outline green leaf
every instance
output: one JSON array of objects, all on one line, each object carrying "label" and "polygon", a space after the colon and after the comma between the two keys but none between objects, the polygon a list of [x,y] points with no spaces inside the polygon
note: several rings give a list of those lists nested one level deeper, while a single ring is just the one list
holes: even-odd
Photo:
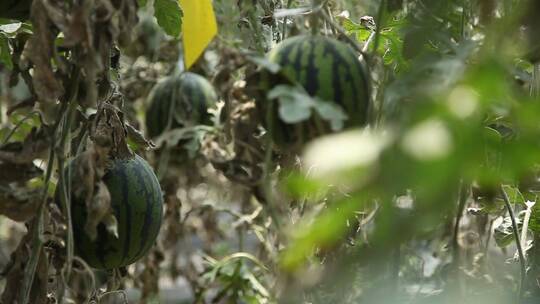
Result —
[{"label": "green leaf", "polygon": [[362,24],[358,23],[355,22],[346,17],[342,16],[337,16],[337,19],[340,20],[343,27],[346,30],[347,34],[353,34],[355,35],[357,40],[361,42],[363,42],[367,41],[372,31],[368,28]]},{"label": "green leaf", "polygon": [[292,124],[301,122],[307,120],[311,115],[311,109],[315,103],[310,96],[304,93],[297,87],[293,87],[286,85],[278,85],[268,93],[269,99],[278,99],[279,103],[280,103],[278,112],[280,117],[284,122]]},{"label": "green leaf", "polygon": [[306,7],[293,8],[289,9],[277,9],[274,14],[274,18],[280,18],[293,16],[297,16],[305,14],[311,11],[312,8],[310,6],[306,6]]},{"label": "green leaf", "polygon": [[13,68],[13,63],[11,59],[10,49],[8,39],[4,34],[0,33],[0,61],[4,66],[10,70],[14,69]]},{"label": "green leaf", "polygon": [[346,31],[351,32],[362,30],[363,28],[361,25],[356,23],[348,18],[342,16],[338,16],[338,19],[340,19],[343,27]]},{"label": "green leaf", "polygon": [[280,261],[283,268],[289,271],[295,271],[304,264],[317,247],[321,248],[330,247],[337,242],[348,229],[347,222],[354,217],[354,213],[362,204],[356,197],[353,197],[332,203],[337,208],[329,208],[319,215],[312,221],[305,220],[297,225],[296,234],[292,236],[294,240],[282,253]]},{"label": "green leaf", "polygon": [[14,22],[16,23],[12,23],[4,24],[0,25],[0,32],[11,34],[16,32],[21,28],[22,24],[21,22]]},{"label": "green leaf", "polygon": [[343,110],[340,106],[334,103],[324,101],[317,98],[314,107],[318,114],[325,120],[330,122],[330,125],[333,131],[337,131],[343,129],[344,122],[347,118],[347,116]]},{"label": "green leaf", "polygon": [[255,64],[265,69],[271,73],[273,74],[277,74],[280,70],[280,65],[276,63],[272,62],[268,59],[264,57],[256,56],[247,56],[247,59],[254,63]]},{"label": "green leaf", "polygon": [[517,188],[506,185],[504,185],[503,188],[507,195],[511,203],[518,204],[525,204],[525,199],[519,189]]},{"label": "green leaf", "polygon": [[369,30],[365,29],[361,29],[357,31],[355,31],[357,40],[362,42],[366,42],[369,38],[372,32]]},{"label": "green leaf", "polygon": [[0,25],[8,24],[13,23],[13,20],[5,18],[0,18]]},{"label": "green leaf", "polygon": [[512,225],[511,220],[509,217],[505,217],[499,226],[495,227],[494,232],[494,239],[497,245],[502,248],[509,246],[514,240],[513,229]]},{"label": "green leaf", "polygon": [[311,97],[301,86],[278,85],[268,93],[268,99],[277,99],[279,102],[279,116],[284,122],[292,124],[301,122],[310,118],[312,113],[312,109],[316,111],[321,118],[329,122],[333,130],[336,131],[342,129],[344,122],[347,118],[347,116],[339,106],[330,102],[324,101],[318,98]]},{"label": "green leaf", "polygon": [[155,0],[154,5],[155,15],[157,22],[163,29],[167,34],[176,38],[180,36],[182,25],[182,19],[183,13],[178,1],[176,0]]},{"label": "green leaf", "polygon": [[147,3],[147,0],[137,0],[139,8],[145,7]]},{"label": "green leaf", "polygon": [[[292,173],[283,181],[286,192],[290,195],[295,198],[316,197],[314,194],[322,193],[324,195],[326,192],[326,186],[317,180],[311,179],[304,175],[297,173]],[[318,198],[322,198],[322,196]]]}]

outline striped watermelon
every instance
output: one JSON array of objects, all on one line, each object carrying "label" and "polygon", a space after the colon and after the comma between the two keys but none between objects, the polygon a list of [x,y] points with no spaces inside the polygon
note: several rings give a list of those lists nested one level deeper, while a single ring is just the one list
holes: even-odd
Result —
[{"label": "striped watermelon", "polygon": [[[273,85],[283,83],[284,79],[299,84],[312,96],[316,96],[323,100],[338,103],[348,116],[345,126],[358,126],[366,123],[369,105],[369,79],[364,63],[359,60],[357,54],[346,44],[328,37],[312,35],[302,35],[286,39],[276,46],[268,55],[269,61],[279,64],[281,68],[281,76],[264,74],[263,88],[268,89],[268,82]],[[303,142],[330,131],[329,125],[314,114],[308,121],[292,126],[285,123],[277,118],[277,103],[274,107],[274,141],[278,144],[289,144]],[[266,112],[266,108],[264,104],[261,108]]]},{"label": "striped watermelon", "polygon": [[118,222],[118,238],[108,232],[103,224],[98,225],[97,236],[96,240],[91,240],[84,230],[87,216],[86,206],[84,200],[78,200],[72,193],[72,202],[71,207],[76,254],[83,258],[93,268],[110,269],[125,266],[135,262],[147,253],[154,243],[160,229],[162,219],[163,197],[159,182],[152,169],[146,161],[136,154],[132,159],[114,160],[103,179],[110,193],[111,199],[111,204]]},{"label": "striped watermelon", "polygon": [[184,73],[170,76],[155,85],[149,97],[150,103],[146,116],[146,124],[149,136],[153,138],[160,135],[166,128],[169,122],[170,111],[174,108],[171,124],[171,128],[176,128],[201,124],[207,124],[211,121],[208,112],[208,108],[214,105],[217,101],[217,96],[215,91],[211,84],[203,77],[197,74],[189,72]]}]

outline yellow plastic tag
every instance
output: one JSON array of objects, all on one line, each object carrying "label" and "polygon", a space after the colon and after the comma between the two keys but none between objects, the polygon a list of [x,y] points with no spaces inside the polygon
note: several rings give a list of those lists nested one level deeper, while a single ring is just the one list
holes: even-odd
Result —
[{"label": "yellow plastic tag", "polygon": [[204,51],[213,38],[217,33],[217,24],[212,5],[212,0],[179,0],[181,6],[183,11],[183,34],[184,62],[186,70],[189,69]]}]

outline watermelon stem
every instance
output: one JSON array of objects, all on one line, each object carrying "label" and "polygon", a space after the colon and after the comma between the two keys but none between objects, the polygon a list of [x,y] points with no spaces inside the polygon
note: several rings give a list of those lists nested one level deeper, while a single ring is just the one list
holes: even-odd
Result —
[{"label": "watermelon stem", "polygon": [[[168,145],[165,145],[163,149],[163,153],[160,154],[158,166],[157,170],[157,174],[158,180],[162,180],[165,175],[165,172],[169,162],[170,156],[170,149]],[[167,124],[163,132],[165,133],[172,129],[173,121],[175,117],[176,105],[176,101],[178,97],[179,92],[175,88],[172,92],[172,98],[170,98],[174,101],[169,103],[169,111],[167,119]]]},{"label": "watermelon stem", "polygon": [[[56,149],[55,148],[56,136],[62,120],[58,119],[55,123],[52,133],[50,133],[51,143],[47,164],[41,200],[39,204],[36,216],[30,227],[29,234],[31,233],[31,246],[32,250],[27,264],[24,270],[24,275],[19,296],[21,304],[28,304],[31,290],[39,260],[42,256],[43,239],[42,238],[44,227],[44,218],[45,206],[47,201],[49,185],[53,169]],[[67,100],[67,102],[63,102],[59,111],[57,117],[61,117],[67,113],[69,103],[73,103],[78,94],[78,87],[79,81],[72,81],[73,86],[70,91],[70,96]],[[78,79],[81,71],[76,67],[73,72],[74,77],[71,79]],[[62,134],[61,142],[67,140],[67,134]],[[57,300],[62,301],[62,293]],[[66,130],[70,130],[69,126]]]},{"label": "watermelon stem", "polygon": [[368,55],[365,50],[361,47],[357,41],[350,37],[342,27],[334,21],[326,11],[322,10],[321,10],[320,14],[330,26],[340,34],[351,46],[365,58],[367,58]]},{"label": "watermelon stem", "polygon": [[[67,100],[67,108],[64,113],[63,118],[63,123],[61,131],[60,140],[56,143],[54,143],[56,151],[57,163],[59,174],[59,179],[58,181],[60,193],[60,200],[67,223],[66,257],[66,262],[61,275],[65,285],[67,280],[68,282],[71,275],[74,253],[74,245],[73,228],[71,214],[71,181],[69,169],[68,170],[68,179],[66,183],[64,164],[67,153],[70,153],[71,148],[66,149],[66,145],[72,143],[67,141],[70,136],[72,123],[75,119],[77,105],[76,100],[79,94],[79,83],[80,73],[79,69],[75,69],[74,74],[72,79],[74,80],[69,100]],[[63,291],[59,295],[60,302],[62,301]]]},{"label": "watermelon stem", "polygon": [[[281,39],[282,41],[286,39],[287,25],[287,16],[285,16],[283,20],[283,24],[282,31]],[[288,9],[290,8],[292,4],[292,0],[287,0],[286,8]]]},{"label": "watermelon stem", "polygon": [[49,153],[48,164],[45,177],[44,189],[42,193],[42,199],[40,204],[39,204],[35,220],[32,222],[30,233],[32,234],[31,239],[31,245],[32,251],[24,271],[24,275],[20,292],[21,303],[26,304],[30,295],[31,288],[41,253],[43,245],[43,241],[41,237],[43,233],[44,207],[46,203],[48,186],[52,175],[52,164],[54,161],[54,148],[52,146]]},{"label": "watermelon stem", "polygon": [[531,96],[536,98],[540,96],[540,63],[534,63],[533,67],[530,91]]},{"label": "watermelon stem", "polygon": [[520,267],[520,280],[518,284],[517,297],[517,303],[522,303],[523,295],[523,287],[525,283],[527,270],[526,266],[526,262],[524,252],[520,240],[519,236],[519,232],[514,211],[511,205],[510,200],[503,186],[501,184],[500,189],[501,193],[512,224],[512,228],[517,249],[519,257]]},{"label": "watermelon stem", "polygon": [[312,0],[312,10],[310,18],[310,23],[311,31],[312,35],[317,35],[320,31],[320,25],[319,20],[320,16],[319,15],[320,7],[322,4],[322,0]]},{"label": "watermelon stem", "polygon": [[71,125],[75,117],[77,104],[75,102],[71,101],[64,119],[64,123],[62,131],[62,135],[57,147],[56,146],[57,151],[56,155],[57,159],[57,165],[59,169],[59,181],[58,181],[60,193],[60,199],[67,221],[67,241],[66,243],[67,259],[64,271],[68,281],[71,273],[74,251],[73,228],[71,216],[71,174],[69,166],[67,172],[68,175],[66,180],[64,168],[66,156],[66,151],[70,152],[70,148],[66,149],[66,141],[71,129]]},{"label": "watermelon stem", "polygon": [[247,7],[248,13],[247,12],[250,25],[254,31],[255,37],[255,45],[257,49],[258,52],[262,54],[265,53],[265,49],[262,43],[265,39],[263,34],[262,33],[261,25],[256,14],[256,7],[254,7],[258,4],[254,2],[253,4],[246,4],[249,6]]},{"label": "watermelon stem", "polygon": [[372,56],[376,56],[375,55],[378,49],[380,41],[380,35],[383,24],[383,20],[385,12],[386,4],[386,0],[381,0],[377,15],[375,30],[374,45],[372,53]]},{"label": "watermelon stem", "polygon": [[265,198],[268,208],[269,214],[278,230],[279,231],[280,226],[280,222],[275,210],[274,195],[273,197],[271,175],[273,161],[272,160],[272,147],[273,141],[272,141],[274,129],[274,103],[271,102],[266,110],[267,133],[266,136],[266,151],[263,172],[264,179],[263,177],[264,184],[263,186]]}]

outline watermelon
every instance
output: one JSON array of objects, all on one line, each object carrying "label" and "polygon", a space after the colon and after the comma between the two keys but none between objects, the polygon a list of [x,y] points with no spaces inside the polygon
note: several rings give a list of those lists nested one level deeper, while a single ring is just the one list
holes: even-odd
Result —
[{"label": "watermelon", "polygon": [[[277,76],[267,72],[263,74],[261,86],[266,92],[277,84],[300,84],[308,94],[328,102],[336,103],[342,108],[348,117],[344,127],[359,126],[366,124],[369,106],[369,78],[364,63],[360,61],[357,54],[346,44],[332,38],[315,35],[301,35],[286,39],[268,53],[268,60],[279,65],[281,69]],[[309,120],[299,124],[289,125],[277,118],[278,105],[276,102],[273,113],[273,140],[278,144],[285,144],[296,143],[311,139],[322,134],[330,131],[329,123],[320,119],[317,114],[313,114]],[[266,112],[268,100],[264,100],[259,103],[261,109]]]},{"label": "watermelon", "polygon": [[[153,138],[159,136],[166,128],[171,117],[171,129],[202,124],[210,124],[210,116],[207,109],[217,103],[217,95],[212,85],[203,77],[197,74],[189,72],[179,74],[170,76],[157,83],[152,90],[149,97],[150,105],[147,111],[146,118],[146,123],[148,135]],[[168,114],[174,109],[172,117]]]},{"label": "watermelon", "polygon": [[[76,254],[82,258],[92,267],[102,269],[111,269],[125,266],[135,262],[147,253],[155,242],[162,223],[163,197],[159,182],[152,169],[146,161],[137,155],[131,158],[111,160],[111,164],[102,180],[110,191],[111,205],[118,223],[117,227],[118,238],[109,232],[102,222],[97,227],[97,237],[94,241],[88,236],[84,229],[87,217],[87,209],[83,198],[78,198],[72,193],[71,209],[75,250]],[[72,176],[72,183],[78,182]],[[77,158],[71,164],[77,164]]]}]

